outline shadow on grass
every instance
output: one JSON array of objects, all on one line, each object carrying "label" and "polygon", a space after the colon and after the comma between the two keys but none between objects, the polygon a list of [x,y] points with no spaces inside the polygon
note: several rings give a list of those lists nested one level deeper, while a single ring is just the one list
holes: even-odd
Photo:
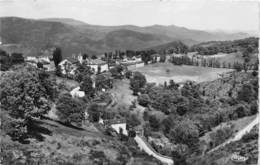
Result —
[{"label": "shadow on grass", "polygon": [[[83,131],[86,129],[70,124],[71,123],[66,123],[59,120],[53,119],[45,116],[43,117],[42,118],[42,119],[49,120],[57,123],[66,127],[72,128],[78,130]],[[47,123],[50,125],[53,125],[49,123]],[[55,127],[57,127],[56,125]]]},{"label": "shadow on grass", "polygon": [[43,141],[45,137],[42,135],[52,135],[52,132],[48,129],[42,126],[41,127],[41,122],[36,121],[32,121],[28,126],[28,137],[33,138],[39,141]]}]

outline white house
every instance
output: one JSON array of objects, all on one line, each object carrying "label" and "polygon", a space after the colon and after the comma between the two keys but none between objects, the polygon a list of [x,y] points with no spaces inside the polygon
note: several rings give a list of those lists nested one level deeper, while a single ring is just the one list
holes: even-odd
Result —
[{"label": "white house", "polygon": [[65,59],[59,63],[59,68],[60,66],[61,72],[62,74],[67,75],[65,74],[75,75],[76,70],[77,68],[75,64],[69,60],[67,59]]},{"label": "white house", "polygon": [[120,133],[120,128],[124,131],[122,132],[124,135],[128,135],[128,133],[126,129],[126,123],[120,123],[116,124],[111,124],[111,127],[118,133]]},{"label": "white house", "polygon": [[84,97],[85,96],[85,92],[84,91],[80,91],[80,87],[77,87],[73,89],[70,93],[73,98],[78,97]]},{"label": "white house", "polygon": [[94,60],[92,59],[88,61],[88,64],[94,71],[96,74],[98,71],[99,66],[100,68],[100,72],[104,72],[109,70],[107,62],[104,61],[99,59],[94,59]]}]

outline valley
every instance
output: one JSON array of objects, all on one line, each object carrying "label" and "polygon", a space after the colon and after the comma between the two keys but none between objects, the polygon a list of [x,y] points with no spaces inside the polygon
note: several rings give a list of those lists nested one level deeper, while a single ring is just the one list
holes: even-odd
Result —
[{"label": "valley", "polygon": [[145,26],[127,25],[94,25],[70,18],[45,18],[33,19],[10,16],[0,18],[1,27],[0,32],[0,75],[0,100],[1,104],[0,121],[1,131],[0,135],[1,141],[0,164],[7,165],[25,165],[29,164],[46,165],[172,165],[233,165],[237,163],[248,165],[256,165],[259,153],[258,149],[259,101],[259,63],[258,56],[259,38],[243,32],[218,32],[199,30],[173,25],[149,25]]}]

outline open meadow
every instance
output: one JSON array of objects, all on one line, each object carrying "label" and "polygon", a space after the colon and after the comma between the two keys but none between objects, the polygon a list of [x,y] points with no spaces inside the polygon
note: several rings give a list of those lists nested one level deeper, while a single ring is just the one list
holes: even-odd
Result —
[{"label": "open meadow", "polygon": [[219,78],[219,74],[220,74],[232,71],[232,69],[218,68],[201,67],[193,66],[182,65],[180,66],[174,65],[170,63],[154,63],[156,64],[145,65],[147,66],[136,68],[128,68],[133,71],[138,71],[144,74],[145,75],[148,82],[154,82],[158,84],[162,84],[166,81],[173,80],[178,83],[180,83],[189,80],[198,82],[211,81],[216,79]]}]

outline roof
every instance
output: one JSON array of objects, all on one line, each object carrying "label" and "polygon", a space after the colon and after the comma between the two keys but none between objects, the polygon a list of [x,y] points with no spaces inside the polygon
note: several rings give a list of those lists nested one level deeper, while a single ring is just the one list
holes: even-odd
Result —
[{"label": "roof", "polygon": [[91,59],[90,61],[89,59],[89,64],[92,65],[101,65],[108,64],[106,62],[100,59]]},{"label": "roof", "polygon": [[78,61],[78,59],[71,57],[69,58],[67,58],[67,60],[73,63],[77,63]]}]

